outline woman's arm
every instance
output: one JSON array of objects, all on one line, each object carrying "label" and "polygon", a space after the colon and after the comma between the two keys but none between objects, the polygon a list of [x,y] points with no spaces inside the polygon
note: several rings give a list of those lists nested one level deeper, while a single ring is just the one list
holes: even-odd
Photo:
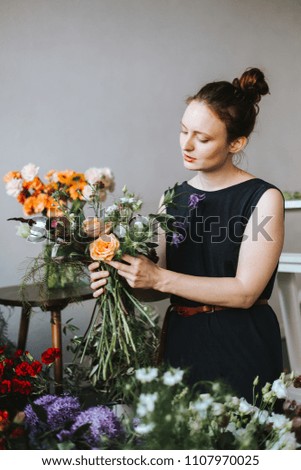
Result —
[{"label": "woman's arm", "polygon": [[115,262],[109,263],[119,270],[120,275],[124,276],[132,287],[152,288],[164,293],[173,294],[194,301],[206,304],[238,308],[248,308],[253,305],[264,289],[277,265],[283,245],[284,233],[283,200],[281,193],[275,189],[269,189],[261,197],[249,220],[244,233],[244,239],[241,244],[236,275],[235,277],[225,277],[221,278],[193,276],[170,271],[155,265],[143,257],[136,258],[125,256],[124,260],[131,265]]}]

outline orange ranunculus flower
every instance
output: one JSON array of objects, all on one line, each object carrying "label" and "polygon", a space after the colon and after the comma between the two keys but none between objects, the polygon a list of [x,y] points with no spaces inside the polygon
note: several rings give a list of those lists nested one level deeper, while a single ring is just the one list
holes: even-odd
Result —
[{"label": "orange ranunculus flower", "polygon": [[101,235],[110,233],[112,228],[112,222],[111,222],[104,223],[104,221],[95,217],[93,218],[89,218],[84,220],[83,224],[82,224],[84,232],[90,237],[93,238],[99,237]]},{"label": "orange ranunculus flower", "polygon": [[23,184],[23,188],[26,190],[31,190],[35,191],[40,192],[44,189],[44,185],[43,183],[37,175],[32,181],[24,181]]},{"label": "orange ranunculus flower", "polygon": [[3,177],[3,181],[6,183],[10,181],[12,179],[20,179],[22,178],[21,173],[20,171],[10,171]]},{"label": "orange ranunculus flower", "polygon": [[75,181],[68,189],[68,193],[69,191],[70,197],[74,200],[79,199],[83,200],[84,198],[82,194],[85,186],[86,186],[86,183],[81,181]]},{"label": "orange ranunculus flower", "polygon": [[102,261],[111,261],[119,248],[120,244],[119,241],[114,234],[110,233],[112,234],[107,235],[103,235],[90,244],[90,255],[93,260]]},{"label": "orange ranunculus flower", "polygon": [[48,209],[49,201],[49,196],[43,193],[41,193],[36,196],[35,201],[34,211],[37,215],[37,213],[42,213],[47,207]]},{"label": "orange ranunculus flower", "polygon": [[70,186],[73,182],[73,179],[76,175],[77,174],[75,171],[71,170],[64,170],[66,171],[58,172],[56,173],[56,177],[58,182],[64,185]]},{"label": "orange ranunculus flower", "polygon": [[29,196],[25,201],[23,207],[24,213],[27,215],[33,215],[35,212],[35,200],[36,198],[32,196]]}]

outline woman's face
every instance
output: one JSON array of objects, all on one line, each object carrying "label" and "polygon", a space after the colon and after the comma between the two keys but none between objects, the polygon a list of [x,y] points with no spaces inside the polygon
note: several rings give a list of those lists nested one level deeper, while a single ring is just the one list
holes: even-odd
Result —
[{"label": "woman's face", "polygon": [[229,144],[227,141],[227,133],[225,124],[216,116],[204,102],[193,101],[187,106],[182,119],[180,137],[180,142],[185,168],[191,170],[208,172],[220,169],[224,164],[228,163],[230,154],[229,149]]}]

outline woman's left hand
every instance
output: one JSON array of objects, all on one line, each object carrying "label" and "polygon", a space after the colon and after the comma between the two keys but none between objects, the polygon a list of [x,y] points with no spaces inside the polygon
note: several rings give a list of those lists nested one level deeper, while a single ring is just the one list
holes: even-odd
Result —
[{"label": "woman's left hand", "polygon": [[156,289],[156,285],[158,281],[159,275],[162,269],[153,262],[143,255],[139,255],[135,257],[125,254],[122,259],[125,263],[118,261],[111,261],[106,263],[118,270],[118,274],[126,279],[128,283],[132,288],[151,289]]}]

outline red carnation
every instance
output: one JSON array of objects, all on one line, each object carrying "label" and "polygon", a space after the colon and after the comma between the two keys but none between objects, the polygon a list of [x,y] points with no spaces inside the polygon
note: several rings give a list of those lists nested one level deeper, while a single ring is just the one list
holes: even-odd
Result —
[{"label": "red carnation", "polygon": [[44,364],[50,364],[54,362],[56,358],[57,358],[61,356],[61,352],[59,348],[49,348],[41,354],[41,359]]},{"label": "red carnation", "polygon": [[28,364],[27,362],[23,361],[15,367],[15,372],[17,376],[25,376],[29,375],[31,376],[35,375],[33,370],[32,365]]},{"label": "red carnation", "polygon": [[0,349],[0,354],[3,354],[5,350],[5,346],[1,346]]},{"label": "red carnation", "polygon": [[31,366],[32,370],[32,374],[29,375],[34,376],[35,376],[39,374],[42,370],[42,364],[40,363],[41,362],[36,360],[32,362]]},{"label": "red carnation", "polygon": [[9,380],[3,380],[0,384],[0,394],[6,394],[10,392],[11,390],[11,381]]},{"label": "red carnation", "polygon": [[13,367],[14,363],[14,360],[10,358],[6,358],[5,360],[4,358],[4,361],[7,367]]},{"label": "red carnation", "polygon": [[19,357],[23,355],[24,351],[21,349],[17,349],[14,354],[15,357]]},{"label": "red carnation", "polygon": [[0,380],[3,375],[4,371],[4,366],[3,362],[0,362]]},{"label": "red carnation", "polygon": [[25,380],[13,379],[12,382],[12,387],[14,392],[19,393],[25,395],[29,395],[31,391],[31,386],[30,382]]}]

